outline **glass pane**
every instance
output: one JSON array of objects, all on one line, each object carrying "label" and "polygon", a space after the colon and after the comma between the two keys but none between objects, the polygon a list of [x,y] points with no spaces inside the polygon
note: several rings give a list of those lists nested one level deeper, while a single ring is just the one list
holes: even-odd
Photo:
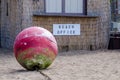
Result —
[{"label": "glass pane", "polygon": [[46,12],[49,13],[61,13],[62,11],[62,0],[46,0]]},{"label": "glass pane", "polygon": [[68,13],[83,13],[83,0],[65,0],[65,12]]}]

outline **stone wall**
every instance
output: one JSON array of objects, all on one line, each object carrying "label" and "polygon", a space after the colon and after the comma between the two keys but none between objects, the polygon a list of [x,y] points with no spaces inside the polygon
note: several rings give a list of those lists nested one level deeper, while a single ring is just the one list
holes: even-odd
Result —
[{"label": "stone wall", "polygon": [[[50,17],[43,16],[45,17],[34,17],[33,19],[33,23],[34,25],[43,27],[52,32],[54,31],[52,31],[53,29],[53,24],[81,24],[81,35],[79,36],[55,36],[56,39],[59,47],[59,50],[62,51],[67,50],[65,51],[70,50],[84,49],[86,50],[93,49],[91,50],[98,49],[100,45],[96,45],[100,42],[97,41],[98,36],[97,38],[98,32],[97,34],[98,28],[97,21],[97,17],[92,18],[90,17],[91,18],[85,17],[87,18],[77,17],[54,17],[48,16]],[[101,46],[104,46],[102,43]]]},{"label": "stone wall", "polygon": [[32,22],[33,10],[33,3],[32,5],[33,1],[34,0],[23,0],[23,7],[22,20],[22,25],[23,29],[27,27],[28,27],[32,26]]},{"label": "stone wall", "polygon": [[97,41],[99,42],[99,46],[101,44],[104,44],[104,46],[100,46],[104,48],[108,47],[109,38],[110,24],[111,17],[110,10],[110,0],[88,0],[88,4],[87,13],[88,15],[99,16],[98,23],[98,27],[99,25],[98,30],[98,40]]},{"label": "stone wall", "polygon": [[[5,1],[2,0],[1,3],[1,7],[2,5],[1,10],[1,46],[7,48],[12,48],[11,44],[12,46],[14,39],[15,38],[13,38],[15,30],[17,29],[15,29],[16,27],[15,28],[16,18],[16,5],[13,3],[12,2],[14,0],[11,0],[11,1],[10,3],[10,0],[4,0]],[[14,7],[10,6],[13,5],[14,5]]]},{"label": "stone wall", "polygon": [[[33,19],[33,24],[35,25],[44,27],[52,32],[52,25],[55,24],[59,23],[61,24],[65,24],[69,23],[67,24],[74,23],[72,24],[78,23],[76,24],[81,24],[81,33],[83,33],[79,36],[55,36],[57,40],[59,47],[60,45],[59,49],[61,50],[65,48],[63,47],[68,47],[66,48],[70,50],[75,49],[87,49],[87,50],[92,48],[93,49],[100,49],[100,48],[104,49],[108,47],[109,37],[110,18],[110,5],[109,0],[88,0],[87,7],[87,15],[88,17],[84,18],[86,17],[69,17],[71,16],[67,17],[63,16],[62,17],[48,16],[34,16]],[[38,10],[33,12],[37,12],[35,14],[39,14],[40,12],[42,15],[42,11],[38,9],[40,8],[44,8],[43,7],[39,5],[39,8],[35,9]],[[37,4],[39,3],[38,1]],[[36,11],[40,11],[38,12]],[[89,17],[90,16],[92,17]]]},{"label": "stone wall", "polygon": [[[52,24],[56,23],[67,24],[65,23],[81,24],[81,33],[83,33],[79,36],[55,36],[58,42],[59,48],[61,50],[65,48],[70,50],[75,49],[88,49],[93,48],[91,49],[107,48],[107,45],[109,40],[109,36],[110,10],[110,5],[109,0],[87,0],[87,16],[93,16],[91,17],[69,17],[61,16],[63,17],[53,16],[34,16],[33,13],[41,13],[41,15],[44,11],[44,0],[1,0],[1,8],[2,6],[1,13],[1,43],[2,47],[12,49],[14,41],[15,38],[18,33],[25,28],[33,25],[37,26],[41,26],[46,28],[47,29],[52,32]],[[66,39],[68,39],[68,42],[66,42]],[[7,9],[8,11],[8,16],[7,13]],[[8,8],[7,6],[8,3]],[[61,46],[63,47],[60,47]]]},{"label": "stone wall", "polygon": [[32,24],[32,10],[31,12],[32,8],[31,3],[32,0],[27,1],[29,0],[2,0],[1,3],[1,8],[2,6],[1,10],[2,8],[1,15],[1,46],[4,48],[12,49],[13,47],[14,40],[17,34],[22,30],[27,27],[31,26]]}]

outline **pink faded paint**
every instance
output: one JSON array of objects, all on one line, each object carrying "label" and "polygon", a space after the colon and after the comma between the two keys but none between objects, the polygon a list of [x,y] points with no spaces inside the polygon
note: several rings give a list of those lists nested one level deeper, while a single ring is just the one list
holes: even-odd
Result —
[{"label": "pink faded paint", "polygon": [[54,37],[49,31],[45,29],[40,27],[34,26],[35,27],[30,27],[25,29],[18,34],[14,42],[14,53],[17,60],[18,58],[24,61],[24,59],[32,59],[35,57],[33,56],[40,55],[44,55],[49,58],[49,59],[53,61],[57,55],[58,54],[58,50],[57,43]]}]

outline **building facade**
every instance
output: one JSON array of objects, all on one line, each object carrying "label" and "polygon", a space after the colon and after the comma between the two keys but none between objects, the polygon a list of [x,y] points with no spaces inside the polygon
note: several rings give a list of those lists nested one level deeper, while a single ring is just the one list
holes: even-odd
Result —
[{"label": "building facade", "polygon": [[16,36],[19,32],[25,28],[32,26],[39,26],[43,27],[47,29],[52,33],[54,32],[53,27],[54,24],[61,24],[66,26],[67,24],[72,25],[80,24],[80,28],[78,28],[80,32],[80,34],[78,35],[54,35],[57,41],[59,48],[60,51],[75,50],[81,49],[83,50],[87,50],[104,49],[108,47],[109,37],[110,23],[111,19],[110,8],[110,1],[108,0],[0,0],[1,4],[0,12],[1,16],[0,15],[1,21],[0,20],[1,28],[1,35],[0,33],[1,39],[0,38],[1,43],[1,47],[6,48],[12,49],[13,47],[14,40]]}]

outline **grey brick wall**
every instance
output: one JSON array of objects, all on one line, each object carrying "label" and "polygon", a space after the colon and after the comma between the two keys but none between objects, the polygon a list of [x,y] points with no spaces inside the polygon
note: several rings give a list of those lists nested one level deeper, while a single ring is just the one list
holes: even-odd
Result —
[{"label": "grey brick wall", "polygon": [[1,0],[1,46],[4,48],[12,49],[13,47],[14,40],[16,35],[22,30],[22,14],[23,10],[22,6],[23,4],[21,0]]},{"label": "grey brick wall", "polygon": [[99,25],[98,30],[98,38],[97,39],[99,40],[96,40],[100,43],[96,45],[104,44],[104,47],[102,46],[100,46],[104,48],[105,47],[105,49],[108,45],[109,37],[110,23],[111,18],[110,11],[110,0],[88,0],[88,15],[93,15],[100,16],[98,20],[98,27]]},{"label": "grey brick wall", "polygon": [[[110,24],[109,26],[110,20],[110,5],[109,0],[88,0],[87,7],[87,14],[90,16],[98,16],[98,18],[89,18],[89,19],[78,17],[80,18],[75,17],[74,20],[73,18],[65,17],[64,16],[62,20],[61,18],[56,17],[52,17],[48,18],[43,16],[39,17],[35,17],[33,16],[33,12],[37,11],[42,13],[44,10],[44,0],[39,0],[39,2],[33,2],[33,0],[1,0],[1,43],[2,47],[12,49],[13,47],[14,40],[16,36],[19,32],[25,28],[30,26],[35,25],[41,26],[42,25],[52,32],[50,27],[49,29],[49,26],[52,25],[48,23],[44,23],[44,22],[40,24],[40,20],[42,19],[42,21],[47,20],[49,21],[50,18],[51,22],[50,23],[52,23],[52,21],[57,20],[55,19],[60,19],[61,21],[61,23],[65,21],[63,19],[65,19],[66,19],[68,23],[72,22],[70,20],[71,18],[73,22],[72,23],[76,22],[85,25],[88,20],[88,23],[90,23],[86,25],[88,25],[88,31],[92,30],[92,27],[91,24],[93,24],[95,23],[96,28],[94,29],[98,29],[96,31],[95,38],[98,42],[94,44],[96,45],[100,45],[96,48],[107,48],[109,34],[109,30]],[[84,49],[83,46],[79,45],[81,49]],[[89,36],[84,39],[90,38],[91,35],[87,35]],[[7,9],[8,11],[8,15],[7,17],[6,13]],[[71,39],[71,45],[74,40],[72,41]],[[8,5],[8,9],[7,8],[7,3]],[[75,20],[77,20],[78,21],[74,21],[75,18]],[[81,21],[84,20],[85,22]],[[90,25],[91,26],[90,28],[89,25]],[[87,30],[87,29],[85,30],[86,32]],[[87,34],[89,33],[84,33]],[[94,43],[94,40],[93,41]]]}]

